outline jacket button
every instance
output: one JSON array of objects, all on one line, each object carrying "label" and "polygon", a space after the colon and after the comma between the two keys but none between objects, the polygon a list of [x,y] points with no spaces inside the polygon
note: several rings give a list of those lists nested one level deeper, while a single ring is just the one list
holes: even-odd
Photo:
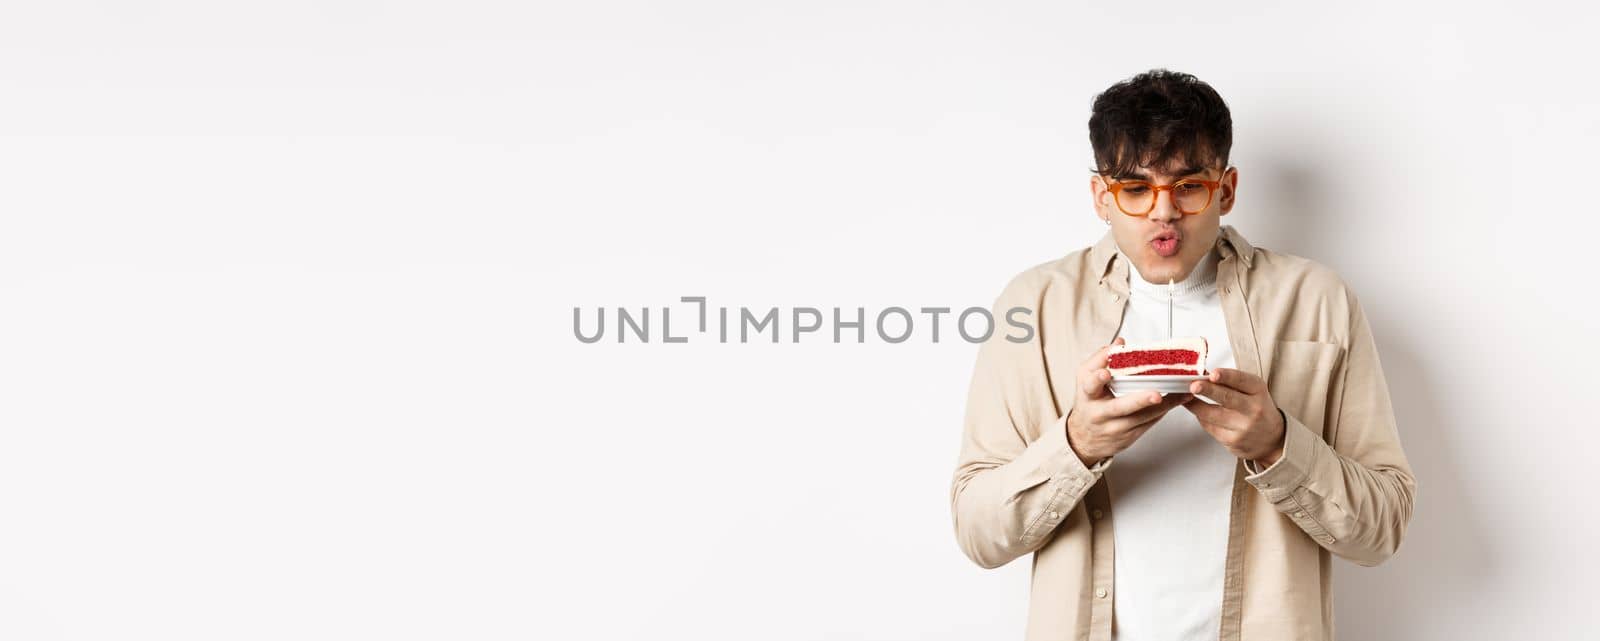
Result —
[{"label": "jacket button", "polygon": [[1103,511],[1099,509],[1092,510],[1092,518],[1097,519],[1101,519],[1103,516]]},{"label": "jacket button", "polygon": [[1060,513],[1056,511],[1051,511],[1048,516],[1052,519],[1056,519],[1060,518]]},{"label": "jacket button", "polygon": [[1100,588],[1096,590],[1096,597],[1101,598],[1106,598],[1109,592],[1104,588]]}]

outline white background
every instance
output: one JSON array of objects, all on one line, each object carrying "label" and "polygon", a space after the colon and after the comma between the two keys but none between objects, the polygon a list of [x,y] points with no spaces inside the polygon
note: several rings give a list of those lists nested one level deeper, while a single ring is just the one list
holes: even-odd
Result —
[{"label": "white background", "polygon": [[38,2],[0,7],[0,639],[1007,639],[1022,635],[1028,560],[981,571],[955,547],[947,499],[975,346],[921,329],[905,344],[831,344],[826,336],[769,344],[577,342],[572,308],[677,306],[674,334],[691,327],[679,296],[706,295],[714,307],[987,306],[1013,273],[1095,242],[1105,230],[1089,210],[1087,120],[1094,93],[1151,66],[1191,72],[1215,86],[1233,108],[1240,205],[1225,219],[1258,245],[1329,263],[1357,290],[1370,316],[1420,490],[1413,525],[1399,556],[1375,570],[1337,562],[1338,625],[1343,639],[1572,639],[1592,629],[1596,560],[1594,366],[1596,240],[1594,10],[1525,1],[1484,10],[1460,6],[838,2]]}]

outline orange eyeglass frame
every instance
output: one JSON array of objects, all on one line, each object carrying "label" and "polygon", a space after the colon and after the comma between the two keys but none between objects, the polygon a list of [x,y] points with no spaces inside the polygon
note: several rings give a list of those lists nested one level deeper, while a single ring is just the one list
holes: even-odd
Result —
[{"label": "orange eyeglass frame", "polygon": [[[1214,199],[1215,195],[1221,184],[1221,180],[1183,179],[1169,185],[1155,185],[1145,181],[1109,182],[1102,177],[1102,181],[1113,197],[1113,201],[1121,212],[1130,216],[1144,216],[1153,211],[1161,191],[1171,191],[1180,185],[1191,184],[1200,184],[1208,187],[1208,198],[1206,203],[1200,208],[1194,211],[1186,211],[1178,207],[1173,194],[1169,194],[1169,199],[1173,199],[1174,206],[1184,215],[1193,215],[1204,211]],[[1131,186],[1144,186],[1156,192],[1151,201],[1150,208],[1140,213],[1133,213],[1124,208],[1120,200],[1120,192],[1125,188]]]}]

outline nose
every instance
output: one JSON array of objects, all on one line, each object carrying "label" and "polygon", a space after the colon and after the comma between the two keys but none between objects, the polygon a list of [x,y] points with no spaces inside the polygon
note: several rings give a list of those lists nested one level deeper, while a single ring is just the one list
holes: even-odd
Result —
[{"label": "nose", "polygon": [[1153,208],[1148,216],[1152,221],[1164,223],[1175,222],[1184,215],[1177,209],[1173,190],[1161,190],[1156,193],[1156,201]]}]

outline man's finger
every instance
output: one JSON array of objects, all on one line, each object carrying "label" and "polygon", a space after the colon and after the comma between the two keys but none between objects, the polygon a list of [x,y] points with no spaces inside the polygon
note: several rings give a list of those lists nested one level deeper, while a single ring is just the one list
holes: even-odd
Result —
[{"label": "man's finger", "polygon": [[1197,397],[1195,397],[1184,404],[1184,407],[1194,415],[1198,421],[1204,424],[1210,423],[1215,424],[1221,420],[1223,413],[1227,411],[1224,407],[1217,405],[1212,405]]},{"label": "man's finger", "polygon": [[1147,431],[1159,422],[1159,416],[1158,418],[1146,421],[1136,425],[1127,431],[1127,435],[1136,440],[1141,437],[1143,433]]},{"label": "man's finger", "polygon": [[1153,391],[1142,391],[1128,394],[1106,401],[1106,419],[1126,416],[1144,408],[1158,405],[1163,401],[1160,393]]},{"label": "man's finger", "polygon": [[1105,369],[1109,361],[1109,352],[1112,346],[1125,344],[1125,339],[1118,337],[1109,345],[1103,346],[1098,350],[1085,362],[1080,370],[1078,378],[1081,389],[1086,397],[1093,399],[1104,397],[1110,393],[1104,388],[1110,378],[1109,371]]},{"label": "man's finger", "polygon": [[1107,426],[1114,430],[1126,427],[1130,431],[1146,423],[1155,423],[1169,411],[1183,404],[1189,398],[1189,394],[1169,393],[1159,403],[1141,408],[1125,416],[1114,418],[1107,421]]},{"label": "man's finger", "polygon": [[1259,394],[1266,391],[1266,384],[1260,377],[1242,370],[1231,368],[1217,368],[1208,374],[1208,379],[1220,384],[1248,394]]},{"label": "man's finger", "polygon": [[1109,352],[1113,346],[1119,346],[1125,344],[1125,339],[1118,337],[1110,344],[1103,346],[1093,354],[1085,364],[1085,369],[1090,370],[1102,369],[1107,367],[1109,360]]},{"label": "man's finger", "polygon": [[1224,408],[1206,405],[1202,400],[1184,405],[1195,417],[1204,431],[1220,442],[1225,434],[1230,428],[1219,422],[1223,416]]},{"label": "man's finger", "polygon": [[1196,394],[1212,399],[1224,407],[1241,411],[1245,409],[1244,396],[1238,391],[1207,380],[1191,382],[1190,391]]},{"label": "man's finger", "polygon": [[1243,415],[1221,405],[1211,405],[1196,397],[1184,403],[1184,407],[1193,414],[1203,427],[1210,431],[1217,429],[1236,429],[1235,425]]},{"label": "man's finger", "polygon": [[1110,394],[1107,387],[1111,377],[1108,369],[1098,369],[1088,372],[1080,386],[1085,396],[1090,399],[1099,399]]}]

